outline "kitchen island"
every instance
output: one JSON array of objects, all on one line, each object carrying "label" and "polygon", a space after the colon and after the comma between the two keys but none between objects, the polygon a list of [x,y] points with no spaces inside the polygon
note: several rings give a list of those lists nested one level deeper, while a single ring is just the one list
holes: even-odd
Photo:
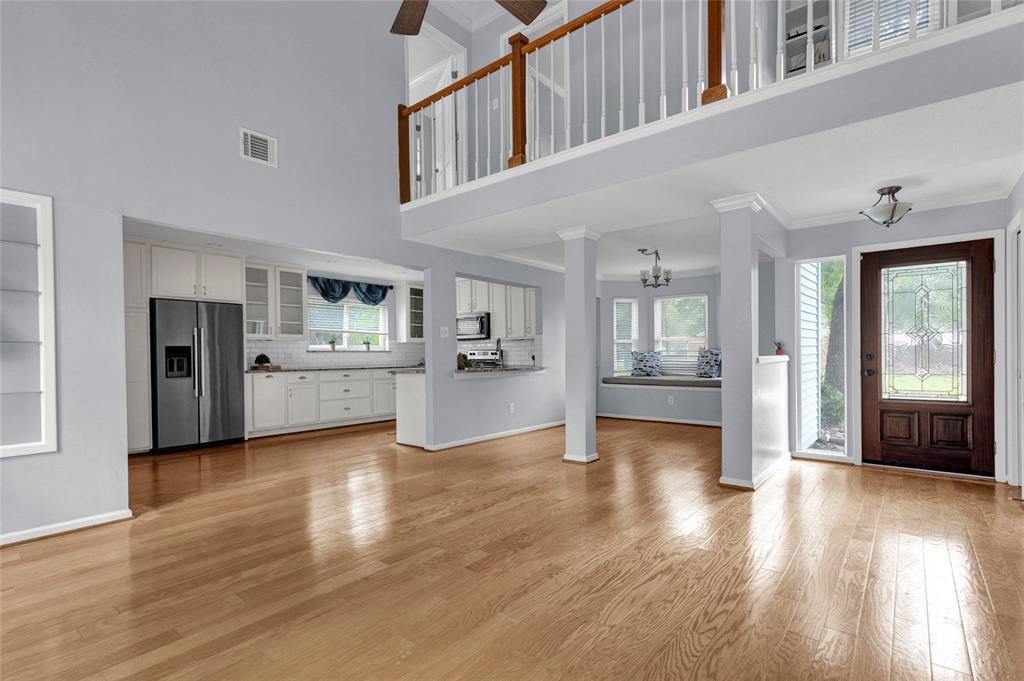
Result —
[{"label": "kitchen island", "polygon": [[478,368],[469,368],[453,371],[454,377],[459,380],[464,379],[501,378],[505,377],[529,375],[543,373],[547,370],[545,366],[525,366],[488,367]]}]

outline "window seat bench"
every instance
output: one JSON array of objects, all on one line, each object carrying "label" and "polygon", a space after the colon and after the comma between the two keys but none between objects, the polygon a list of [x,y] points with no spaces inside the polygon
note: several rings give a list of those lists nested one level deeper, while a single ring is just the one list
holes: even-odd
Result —
[{"label": "window seat bench", "polygon": [[694,376],[664,375],[662,376],[620,376],[604,377],[601,383],[609,385],[653,386],[668,387],[721,389],[721,378],[703,378]]}]

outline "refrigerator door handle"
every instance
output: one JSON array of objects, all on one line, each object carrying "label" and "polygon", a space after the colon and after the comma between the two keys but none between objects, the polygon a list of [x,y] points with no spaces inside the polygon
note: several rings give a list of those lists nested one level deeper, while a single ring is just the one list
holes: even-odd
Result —
[{"label": "refrigerator door handle", "polygon": [[204,328],[200,327],[199,329],[200,337],[200,366],[201,374],[200,378],[201,384],[200,393],[200,397],[206,397],[207,391],[206,362],[206,352],[205,348],[206,332]]},{"label": "refrigerator door handle", "polygon": [[199,397],[198,374],[197,356],[198,350],[198,328],[193,328],[192,333],[191,364],[193,383],[193,393],[194,397]]}]

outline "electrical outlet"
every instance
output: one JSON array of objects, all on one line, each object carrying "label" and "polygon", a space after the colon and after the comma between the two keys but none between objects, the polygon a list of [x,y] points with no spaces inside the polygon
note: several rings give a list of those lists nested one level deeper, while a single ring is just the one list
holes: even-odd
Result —
[{"label": "electrical outlet", "polygon": [[496,98],[492,100],[492,110],[498,111],[499,107],[499,100],[500,99]]},{"label": "electrical outlet", "polygon": [[440,327],[440,337],[443,338],[448,338],[449,336],[449,327],[443,326],[445,327]]},{"label": "electrical outlet", "polygon": [[669,395],[667,398],[667,403],[670,405],[674,405],[675,401],[675,399],[674,395]]},{"label": "electrical outlet", "polygon": [[509,413],[510,415],[515,414],[515,403],[510,401],[509,406]]}]

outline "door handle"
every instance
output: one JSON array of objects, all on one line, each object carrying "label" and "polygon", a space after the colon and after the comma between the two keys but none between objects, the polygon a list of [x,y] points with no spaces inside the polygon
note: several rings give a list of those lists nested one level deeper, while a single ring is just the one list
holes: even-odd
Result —
[{"label": "door handle", "polygon": [[191,362],[191,368],[193,381],[193,391],[194,397],[199,397],[198,386],[198,367],[197,363],[198,329],[194,327],[192,333]]},{"label": "door handle", "polygon": [[868,368],[863,370],[863,375],[866,377],[870,377],[876,375],[876,371],[873,369]]},{"label": "door handle", "polygon": [[199,348],[200,374],[199,380],[200,388],[200,397],[205,397],[207,392],[206,369],[206,353],[203,346],[206,336],[205,328],[199,327],[199,337],[200,343]]}]

